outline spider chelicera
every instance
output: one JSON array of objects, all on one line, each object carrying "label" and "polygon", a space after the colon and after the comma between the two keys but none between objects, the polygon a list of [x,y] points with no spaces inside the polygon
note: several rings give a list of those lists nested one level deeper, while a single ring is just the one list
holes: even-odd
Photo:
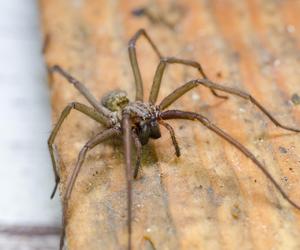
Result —
[{"label": "spider chelicera", "polygon": [[[268,117],[275,125],[284,129],[300,133],[300,129],[290,127],[283,125],[279,122],[254,98],[250,95],[237,89],[223,86],[209,80],[198,62],[190,60],[181,59],[173,57],[163,57],[145,30],[141,29],[130,39],[128,48],[130,60],[135,80],[136,96],[134,101],[130,101],[125,91],[115,91],[111,92],[102,98],[101,103],[94,97],[84,85],[59,66],[53,66],[49,72],[56,72],[62,76],[74,86],[87,100],[94,108],[77,102],[73,102],[66,106],[62,113],[49,138],[48,144],[54,171],[56,184],[52,193],[51,198],[53,198],[60,180],[55,155],[54,140],[64,120],[73,108],[79,111],[105,126],[107,128],[99,133],[88,141],[80,151],[75,167],[67,181],[63,202],[64,208],[66,209],[77,177],[88,151],[97,145],[112,137],[118,136],[123,138],[125,166],[127,183],[127,204],[128,212],[127,216],[128,238],[128,249],[131,249],[132,244],[131,240],[132,224],[132,177],[136,178],[139,172],[142,148],[142,146],[147,144],[150,139],[156,139],[161,138],[160,125],[165,127],[169,131],[175,150],[176,157],[180,157],[180,150],[176,139],[174,129],[165,121],[172,119],[181,119],[198,121],[224,139],[235,147],[255,164],[272,183],[281,194],[291,205],[300,210],[300,206],[290,199],[290,198],[270,174],[261,162],[244,146],[210,121],[202,115],[197,113],[179,110],[166,110],[169,106],[183,95],[192,89],[200,85],[209,88],[214,96],[225,99],[229,98],[216,92],[219,91],[238,96],[250,101]],[[148,101],[144,102],[143,88],[143,84],[136,54],[136,42],[141,36],[145,37],[152,47],[160,60],[156,70]],[[156,103],[164,70],[168,64],[181,64],[196,68],[200,73],[202,78],[189,81],[180,86],[167,96],[157,105]],[[131,149],[133,140],[136,150],[136,162],[134,171],[132,171]],[[63,241],[66,221],[64,221],[63,235],[61,242],[61,249],[63,246]]]}]

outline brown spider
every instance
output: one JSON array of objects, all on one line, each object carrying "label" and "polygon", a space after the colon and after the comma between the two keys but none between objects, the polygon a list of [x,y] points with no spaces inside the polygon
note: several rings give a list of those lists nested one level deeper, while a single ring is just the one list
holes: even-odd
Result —
[{"label": "brown spider", "polygon": [[[77,80],[59,66],[55,66],[50,69],[50,72],[57,72],[77,88],[77,89],[87,100],[93,107],[93,108],[77,102],[73,102],[66,106],[62,113],[49,138],[48,143],[54,170],[56,184],[52,193],[51,198],[54,196],[60,179],[57,169],[53,144],[55,138],[61,125],[72,109],[76,109],[103,125],[107,128],[89,140],[80,151],[76,165],[71,175],[67,180],[66,189],[63,199],[64,209],[66,209],[72,192],[73,187],[85,158],[87,152],[91,149],[109,138],[116,136],[122,136],[124,148],[127,184],[127,200],[128,216],[127,220],[128,234],[128,249],[131,249],[132,215],[131,207],[132,205],[132,176],[136,179],[140,166],[141,153],[142,146],[147,144],[150,138],[157,139],[161,137],[160,129],[160,125],[166,127],[170,134],[173,144],[175,148],[176,156],[180,157],[180,151],[173,128],[164,120],[175,119],[179,119],[194,120],[198,121],[234,146],[254,163],[273,184],[281,194],[291,205],[300,210],[300,206],[293,202],[262,164],[249,150],[225,132],[212,123],[205,117],[197,113],[178,110],[164,110],[183,95],[192,89],[200,85],[204,86],[210,89],[213,95],[217,97],[226,99],[228,96],[222,96],[214,91],[216,90],[235,95],[250,101],[268,117],[275,125],[284,129],[300,133],[300,129],[293,128],[283,125],[279,122],[255,99],[250,95],[237,89],[223,86],[213,82],[208,79],[202,69],[201,65],[195,61],[180,59],[172,57],[163,57],[144,29],[139,29],[129,42],[129,56],[135,80],[136,90],[136,97],[134,101],[130,101],[124,91],[114,91],[103,97],[100,104],[83,84]],[[145,37],[152,47],[160,60],[159,64],[157,67],[148,102],[144,102],[143,91],[143,84],[136,56],[136,42],[141,35]],[[156,104],[162,78],[166,66],[173,63],[186,65],[197,68],[203,78],[189,81],[176,89],[161,101],[159,105]],[[134,171],[132,174],[131,149],[133,140],[137,153],[137,157]],[[63,241],[66,222],[64,218],[63,233],[61,241],[61,249],[63,246]]]}]

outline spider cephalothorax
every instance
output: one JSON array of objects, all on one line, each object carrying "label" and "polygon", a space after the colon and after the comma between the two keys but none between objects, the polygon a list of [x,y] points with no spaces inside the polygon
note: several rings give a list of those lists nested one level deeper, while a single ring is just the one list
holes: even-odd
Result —
[{"label": "spider cephalothorax", "polygon": [[145,103],[138,101],[130,102],[126,92],[121,90],[115,90],[107,94],[102,98],[101,103],[112,112],[116,112],[116,116],[118,117],[118,125],[120,125],[122,117],[122,112],[130,114],[130,118],[132,122],[132,129],[137,135],[142,145],[146,145],[150,138],[157,139],[161,137],[159,125],[157,120],[159,115],[159,107],[156,106],[149,103]]},{"label": "spider cephalothorax", "polygon": [[124,108],[123,112],[126,113],[130,114],[130,118],[132,122],[132,125],[133,129],[136,133],[142,145],[146,145],[148,142],[150,138],[155,139],[157,139],[161,137],[161,135],[159,125],[157,119],[158,119],[159,109],[154,105],[148,103],[144,103],[140,101],[137,101],[130,103],[125,107]]},{"label": "spider cephalothorax", "polygon": [[[264,113],[275,125],[284,129],[300,133],[300,129],[290,127],[283,125],[279,122],[254,98],[250,95],[242,91],[215,83],[209,80],[203,71],[201,66],[198,62],[171,57],[163,57],[147,34],[144,30],[140,30],[130,39],[128,48],[130,60],[134,75],[136,87],[136,98],[131,102],[124,91],[113,91],[103,97],[100,104],[83,84],[77,80],[59,66],[55,66],[51,68],[50,72],[57,72],[74,85],[93,107],[93,108],[77,102],[70,103],[63,111],[48,140],[48,144],[56,180],[56,184],[51,197],[53,197],[60,179],[57,169],[53,145],[57,133],[64,120],[71,110],[75,109],[85,114],[96,121],[104,125],[106,129],[99,133],[88,141],[81,150],[75,167],[67,181],[64,197],[64,207],[67,211],[68,200],[70,199],[72,190],[84,160],[87,152],[94,147],[105,140],[114,136],[122,136],[123,139],[126,171],[128,199],[127,198],[128,212],[128,249],[131,249],[132,240],[131,242],[132,222],[131,218],[132,190],[132,175],[137,178],[140,164],[142,145],[147,144],[150,138],[156,139],[161,137],[159,125],[163,126],[169,131],[175,150],[176,156],[180,157],[180,152],[173,128],[164,120],[173,119],[181,119],[198,121],[231,144],[252,161],[273,184],[285,199],[295,208],[300,209],[300,206],[290,199],[290,198],[270,174],[265,167],[247,148],[211,122],[205,117],[197,113],[178,110],[164,110],[187,92],[198,86],[203,86],[209,88],[214,96],[221,98],[227,98],[227,96],[219,95],[216,90],[237,96],[242,98],[248,100]],[[148,102],[144,102],[143,87],[142,80],[136,56],[135,46],[137,39],[142,36],[146,38],[159,58],[160,61],[155,74],[149,97]],[[162,100],[158,106],[156,103],[162,78],[166,64],[181,64],[196,68],[200,73],[202,78],[189,81],[177,88]],[[136,150],[136,166],[133,173],[132,169],[131,152],[131,143],[133,140]],[[64,227],[63,234],[61,238],[61,248],[63,247],[63,243],[65,228],[67,222],[64,217]]]}]

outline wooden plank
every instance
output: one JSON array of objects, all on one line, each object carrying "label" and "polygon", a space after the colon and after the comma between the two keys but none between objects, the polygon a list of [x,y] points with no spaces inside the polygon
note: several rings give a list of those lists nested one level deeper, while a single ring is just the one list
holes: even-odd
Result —
[{"label": "wooden plank", "polygon": [[[276,118],[288,125],[300,127],[299,85],[300,39],[298,16],[300,1],[265,1],[251,0],[243,1],[223,0],[201,1],[189,0],[179,3],[172,1],[102,1],[40,0],[43,33],[49,37],[45,55],[47,65],[59,64],[83,82],[100,99],[103,94],[114,89],[127,90],[131,98],[135,95],[133,78],[127,53],[127,42],[138,28],[145,27],[164,55],[199,60],[210,78],[227,86],[235,87],[249,92],[265,105]],[[134,249],[241,249],[300,249],[300,212],[285,201],[270,182],[252,162],[225,141],[195,122],[175,121],[171,123],[175,127],[182,154],[177,160],[168,134],[165,130],[161,139],[150,143],[145,149],[143,155],[143,175],[133,186],[133,239]],[[126,190],[121,142],[114,140],[97,147],[90,153],[78,178],[70,203],[68,214],[67,240],[69,249],[125,249],[127,241],[126,218]],[[242,143],[254,153],[295,202],[300,203],[300,191],[298,187],[300,176],[300,148],[299,135],[277,128],[260,112],[245,100],[233,97],[226,101],[214,97],[204,87],[191,91],[171,107],[200,112],[205,115]],[[102,128],[87,118],[74,112],[67,120],[56,141],[64,164],[62,171],[62,192],[67,177],[74,166],[79,150],[88,139]],[[66,103],[76,100],[86,102],[62,77],[50,78],[54,122]],[[182,66],[171,65],[163,79],[160,99],[186,80],[198,77],[197,73]],[[144,40],[138,41],[138,55],[147,94],[158,60]],[[140,7],[147,7],[151,16],[135,17],[130,13]]]}]

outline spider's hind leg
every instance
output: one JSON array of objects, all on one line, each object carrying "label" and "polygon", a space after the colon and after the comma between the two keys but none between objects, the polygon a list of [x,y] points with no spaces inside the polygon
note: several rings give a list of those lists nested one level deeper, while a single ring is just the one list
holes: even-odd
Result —
[{"label": "spider's hind leg", "polygon": [[195,79],[197,80],[192,80],[184,84],[176,89],[166,97],[163,99],[159,105],[160,109],[163,110],[166,108],[178,99],[183,95],[192,89],[200,85],[201,85],[208,88],[217,90],[230,94],[234,95],[249,101],[254,105],[262,112],[277,126],[282,128],[283,129],[295,132],[300,132],[300,128],[295,128],[288,126],[285,125],[280,122],[261,104],[251,95],[243,91],[236,89],[237,88],[228,87],[215,83],[207,79]]},{"label": "spider's hind leg", "polygon": [[136,53],[136,43],[138,39],[142,36],[144,36],[151,46],[159,58],[161,58],[161,55],[155,44],[153,42],[144,29],[139,29],[130,40],[128,46],[129,57],[135,80],[136,88],[136,100],[143,101],[143,83],[140,71],[138,64]]},{"label": "spider's hind leg", "polygon": [[[200,63],[196,61],[177,58],[175,57],[164,57],[162,58],[161,58],[159,63],[156,69],[155,75],[153,79],[153,83],[151,89],[149,97],[149,103],[154,104],[157,100],[158,95],[163,75],[165,71],[166,66],[169,64],[179,64],[191,67],[197,69],[200,74],[204,79],[208,79]],[[218,97],[219,98],[226,99],[229,97],[227,96],[218,94],[213,88],[210,88],[210,90],[214,96]]]},{"label": "spider's hind leg", "polygon": [[63,77],[70,83],[74,85],[74,86],[99,113],[98,116],[101,116],[101,123],[107,126],[107,127],[111,125],[112,125],[111,118],[113,118],[114,117],[112,112],[108,109],[102,105],[100,103],[90,92],[83,83],[82,83],[76,79],[70,74],[58,65],[54,65],[53,67],[49,68],[49,72],[51,73],[55,72],[59,74]]}]

